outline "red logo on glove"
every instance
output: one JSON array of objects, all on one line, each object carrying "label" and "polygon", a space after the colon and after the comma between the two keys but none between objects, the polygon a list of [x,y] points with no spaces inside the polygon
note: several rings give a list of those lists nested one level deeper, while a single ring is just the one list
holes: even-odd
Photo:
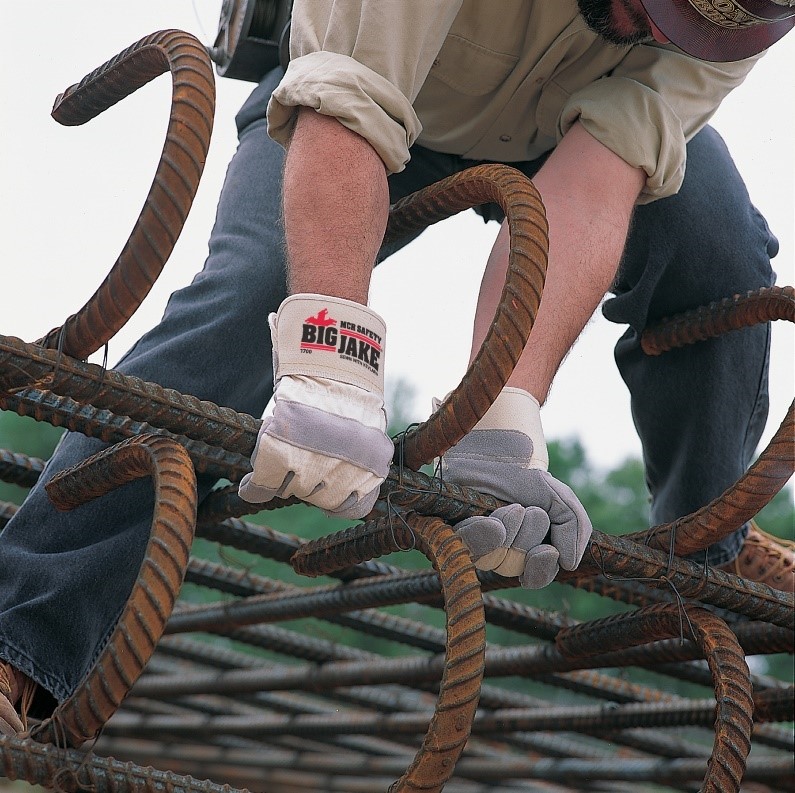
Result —
[{"label": "red logo on glove", "polygon": [[356,362],[378,373],[381,350],[381,337],[363,326],[350,322],[341,322],[338,329],[336,320],[328,316],[328,309],[324,308],[315,315],[304,319],[300,349],[308,354],[314,351],[337,352],[341,358]]}]

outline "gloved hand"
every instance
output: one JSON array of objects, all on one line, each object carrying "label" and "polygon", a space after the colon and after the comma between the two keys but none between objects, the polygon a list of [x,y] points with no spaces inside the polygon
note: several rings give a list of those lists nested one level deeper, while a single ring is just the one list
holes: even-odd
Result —
[{"label": "gloved hand", "polygon": [[508,576],[517,576],[525,588],[541,588],[552,581],[560,568],[573,571],[580,563],[592,530],[591,522],[573,491],[548,473],[548,455],[541,425],[539,404],[527,391],[505,387],[488,411],[471,432],[441,458],[441,477],[446,481],[471,487],[511,503],[486,517],[472,517],[460,522],[456,528],[471,551],[476,567]]},{"label": "gloved hand", "polygon": [[275,387],[273,413],[263,421],[251,460],[253,471],[242,478],[238,491],[242,499],[254,503],[295,496],[322,509],[329,515],[358,519],[370,512],[377,499],[380,486],[388,473],[395,445],[385,433],[387,423],[384,405],[383,364],[385,325],[382,319],[367,307],[339,298],[301,294],[288,297],[269,319],[273,339]]}]

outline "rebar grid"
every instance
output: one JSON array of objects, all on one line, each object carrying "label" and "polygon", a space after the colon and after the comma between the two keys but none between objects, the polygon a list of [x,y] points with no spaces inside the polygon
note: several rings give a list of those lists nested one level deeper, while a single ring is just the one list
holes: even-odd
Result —
[{"label": "rebar grid", "polygon": [[[240,520],[243,515],[296,503],[245,504],[232,488],[211,493],[197,510],[194,472],[237,482],[246,472],[260,422],[250,416],[80,361],[105,343],[131,316],[157,277],[182,227],[199,181],[212,127],[213,76],[203,47],[186,33],[165,30],[140,40],[60,96],[54,112],[60,123],[83,123],[168,69],[174,84],[170,125],[152,187],[134,231],[104,283],[84,308],[35,344],[0,336],[0,408],[118,444],[49,482],[47,491],[60,508],[72,508],[135,477],[152,476],[156,497],[150,539],[137,582],[105,649],[78,690],[25,738],[0,738],[1,771],[8,777],[64,790],[229,791],[226,781],[278,793],[296,790],[548,791],[623,790],[622,782],[653,782],[676,790],[737,791],[743,780],[783,791],[795,784],[792,734],[774,723],[793,720],[793,686],[748,672],[744,655],[793,652],[793,596],[676,557],[705,547],[752,517],[786,483],[794,468],[792,408],[767,449],[743,478],[715,502],[668,525],[619,538],[595,531],[581,567],[557,580],[639,608],[627,614],[586,623],[482,592],[515,587],[519,582],[476,571],[451,525],[465,517],[492,512],[502,502],[470,489],[453,486],[414,470],[458,441],[486,411],[508,377],[529,335],[543,287],[547,240],[543,206],[531,183],[507,166],[481,167],[443,181],[401,201],[391,212],[387,237],[406,235],[476,204],[494,200],[505,211],[511,235],[509,273],[492,329],[461,384],[425,423],[402,436],[378,505],[366,522],[313,542]],[[690,312],[643,334],[649,355],[763,321],[795,319],[795,291],[788,287],[760,291]],[[335,584],[298,585],[188,556],[195,535],[292,567],[303,575],[330,575]],[[697,685],[716,698],[688,698],[603,671],[640,667]],[[44,462],[0,449],[0,480],[32,487]],[[408,571],[374,557],[410,548],[425,552],[436,570]],[[414,604],[446,612],[446,629],[380,609]],[[176,602],[183,578],[222,599],[206,605]],[[512,631],[526,646],[485,644],[485,622]],[[542,683],[537,695],[482,681],[484,676]],[[548,688],[577,692],[577,705],[550,705]],[[213,778],[207,783],[135,764],[151,763]],[[358,646],[360,639],[401,648],[397,657]],[[269,623],[310,619],[307,633]],[[61,748],[99,736],[87,754]],[[0,531],[16,508],[0,503]],[[97,752],[121,754],[129,763],[100,757]],[[690,740],[666,731],[687,726]],[[753,742],[768,754],[747,756]],[[417,735],[425,740],[412,760]]]}]

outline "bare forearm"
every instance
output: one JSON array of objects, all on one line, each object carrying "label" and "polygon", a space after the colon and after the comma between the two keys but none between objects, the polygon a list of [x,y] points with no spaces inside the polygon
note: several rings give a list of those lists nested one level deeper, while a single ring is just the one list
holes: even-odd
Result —
[{"label": "bare forearm", "polygon": [[[550,229],[549,264],[541,305],[526,349],[508,384],[528,390],[543,404],[558,367],[613,281],[623,251],[633,207],[643,184],[643,173],[627,165],[593,139],[582,127],[575,126],[533,180],[544,201]],[[488,262],[478,303],[473,341],[473,355],[477,352],[492,320],[504,282],[508,253],[508,230],[503,224]]]},{"label": "bare forearm", "polygon": [[284,218],[289,266],[288,284],[291,293],[315,293],[340,297],[367,304],[370,276],[383,236],[388,216],[389,200],[385,168],[380,158],[365,139],[345,127],[336,120],[304,107],[300,112],[287,155],[284,179]]}]

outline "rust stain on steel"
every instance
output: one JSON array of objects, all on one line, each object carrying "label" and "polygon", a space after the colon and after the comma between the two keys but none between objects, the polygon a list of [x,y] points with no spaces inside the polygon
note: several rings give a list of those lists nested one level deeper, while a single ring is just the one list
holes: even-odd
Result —
[{"label": "rust stain on steel", "polygon": [[192,466],[185,450],[173,441],[155,436],[140,436],[98,453],[82,463],[55,476],[45,487],[57,509],[69,510],[100,496],[129,481],[151,474],[155,492],[155,505],[149,539],[138,576],[121,616],[106,646],[83,682],[73,694],[56,708],[52,716],[31,732],[35,740],[51,743],[66,739],[71,747],[93,738],[117,709],[153,653],[176,601],[188,562],[196,513],[196,484]]},{"label": "rust stain on steel", "polygon": [[653,547],[666,550],[672,546],[675,554],[684,556],[699,550],[727,536],[751,519],[780,491],[795,472],[795,403],[793,403],[776,433],[760,456],[735,484],[729,487],[722,495],[695,512],[671,522],[627,536],[639,542],[644,542]]},{"label": "rust stain on steel", "polygon": [[441,790],[451,775],[467,740],[476,711],[485,664],[485,619],[480,588],[470,555],[459,536],[443,520],[409,514],[404,517],[363,524],[305,545],[294,556],[292,563],[297,572],[316,575],[399,550],[415,546],[429,558],[438,574],[445,604],[447,633],[446,658],[437,704],[421,748],[402,777],[389,787],[390,793],[418,790],[434,793]]},{"label": "rust stain on steel", "polygon": [[649,355],[659,355],[666,351],[757,324],[781,319],[795,322],[795,290],[792,286],[776,287],[765,288],[717,301],[670,318],[644,331],[641,338],[642,350]]},{"label": "rust stain on steel", "polygon": [[44,468],[44,461],[27,455],[12,452],[5,449],[0,449],[0,481],[19,485],[23,487],[31,487],[38,479]]},{"label": "rust stain on steel", "polygon": [[22,416],[26,416],[91,437],[100,439],[106,443],[115,443],[144,434],[156,434],[172,437],[189,451],[196,473],[206,473],[217,477],[238,480],[251,469],[249,457],[238,453],[228,452],[218,446],[211,446],[201,441],[194,441],[129,417],[77,402],[69,397],[56,395],[52,392],[33,389],[23,389],[11,395],[0,396],[0,409],[13,411]]},{"label": "rust stain on steel", "polygon": [[486,412],[508,379],[525,346],[540,303],[547,266],[548,230],[544,208],[539,194],[530,180],[516,169],[503,165],[489,165],[475,167],[442,180],[396,203],[391,210],[385,240],[395,239],[422,228],[473,206],[488,202],[498,203],[506,216],[510,238],[509,261],[505,284],[495,316],[481,348],[459,384],[427,421],[407,432],[397,453],[401,461],[411,469],[417,469],[439,456],[462,438]]},{"label": "rust stain on steel", "polygon": [[751,743],[754,704],[752,684],[743,651],[734,635],[724,621],[702,607],[687,605],[663,605],[650,607],[625,615],[620,615],[561,630],[555,642],[562,653],[575,656],[587,655],[598,649],[602,651],[621,648],[679,635],[696,642],[701,649],[712,673],[717,706],[715,716],[715,739],[705,779],[700,789],[701,793],[738,793]]},{"label": "rust stain on steel", "polygon": [[0,734],[0,770],[5,777],[11,780],[19,780],[70,793],[87,790],[97,793],[186,793],[238,793],[228,785],[221,785],[151,768],[143,768],[131,763],[79,752]]},{"label": "rust stain on steel", "polygon": [[253,417],[152,383],[67,356],[35,344],[28,344],[17,338],[0,335],[0,393],[30,387],[49,391],[140,421],[147,422],[159,428],[232,451],[251,455],[261,421]]},{"label": "rust stain on steel", "polygon": [[[684,556],[704,548],[731,533],[755,516],[781,489],[795,472],[795,401],[793,401],[780,427],[766,448],[745,474],[723,494],[704,507],[689,515],[671,522],[631,536],[635,539],[661,549],[672,547],[676,554]],[[644,332],[641,342],[645,353],[652,355],[761,323],[782,319],[795,323],[795,288],[788,286],[765,288],[708,305],[666,320],[659,325]]]},{"label": "rust stain on steel", "polygon": [[149,194],[127,242],[104,282],[81,310],[67,319],[63,326],[54,329],[39,341],[43,346],[60,349],[72,357],[84,359],[104,345],[131,317],[150,290],[171,253],[183,227],[197,190],[208,152],[214,117],[215,93],[213,72],[205,47],[192,35],[176,30],[166,30],[145,37],[88,75],[79,83],[67,89],[56,100],[52,115],[62,125],[79,125],[85,123],[164,72],[171,70],[173,87],[170,117],[164,145]]}]

